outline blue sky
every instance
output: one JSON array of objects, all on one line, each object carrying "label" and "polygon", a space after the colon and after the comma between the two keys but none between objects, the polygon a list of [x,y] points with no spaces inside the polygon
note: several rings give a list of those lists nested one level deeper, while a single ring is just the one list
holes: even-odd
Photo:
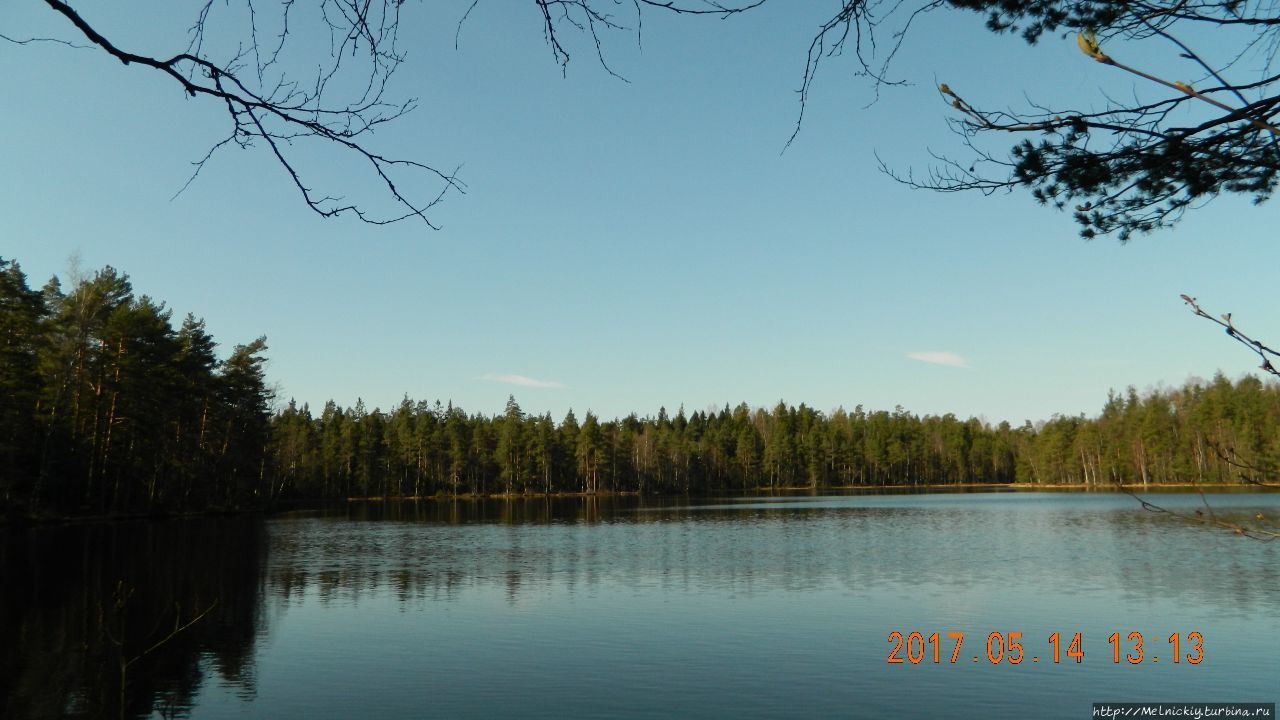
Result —
[{"label": "blue sky", "polygon": [[[152,71],[119,65],[97,51],[1,43],[0,255],[17,258],[37,286],[77,255],[85,270],[111,264],[131,274],[136,289],[201,316],[224,347],[268,335],[271,377],[284,399],[389,407],[403,397],[451,400],[474,412],[499,412],[509,393],[531,412],[591,409],[605,416],[737,404],[807,403],[823,410],[854,405],[1019,421],[1099,410],[1108,390],[1250,371],[1253,357],[1187,311],[1177,296],[1186,291],[1262,338],[1280,338],[1272,291],[1277,266],[1272,207],[1226,197],[1191,215],[1176,229],[1120,245],[1110,238],[1084,243],[1070,217],[1038,206],[1027,196],[932,195],[895,184],[876,169],[876,154],[899,168],[927,166],[929,149],[959,154],[936,81],[988,106],[1016,106],[1027,98],[1098,105],[1110,93],[1147,90],[1082,56],[1071,39],[1046,38],[1037,48],[986,33],[975,16],[937,14],[914,28],[893,71],[914,84],[875,94],[839,57],[823,65],[797,142],[781,153],[797,116],[796,94],[809,38],[827,10],[778,3],[726,21],[646,13],[642,47],[629,33],[609,36],[605,53],[626,83],[604,73],[578,37],[565,75],[550,56],[536,9],[482,2],[453,41],[466,1],[406,5],[402,45],[411,52],[393,91],[420,99],[419,110],[375,138],[377,147],[459,170],[468,190],[437,207],[438,232],[412,222],[384,228],[313,215],[263,149],[218,154],[186,192],[170,200],[226,124],[211,102],[188,99]],[[85,15],[122,46],[164,54],[183,50],[190,9],[130,1]],[[0,27],[5,35],[73,37],[69,27],[39,2],[0,6]],[[1178,63],[1163,47],[1106,47],[1157,68]],[[344,165],[310,157],[316,183],[344,181]]]}]

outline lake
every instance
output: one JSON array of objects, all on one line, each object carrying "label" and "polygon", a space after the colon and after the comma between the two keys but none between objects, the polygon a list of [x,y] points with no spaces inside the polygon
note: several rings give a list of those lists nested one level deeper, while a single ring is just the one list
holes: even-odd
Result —
[{"label": "lake", "polygon": [[[0,530],[0,717],[486,718],[1090,717],[1093,702],[1276,702],[1280,694],[1280,543],[1253,540],[1145,511],[1130,496],[1110,493],[978,492],[974,493],[689,499],[620,497],[350,505],[265,518],[218,518]],[[1212,512],[1248,523],[1280,516],[1280,493],[1210,494]],[[1197,494],[1160,493],[1154,501],[1189,512],[1204,506]],[[1137,657],[1130,632],[1143,634],[1142,659]]]}]

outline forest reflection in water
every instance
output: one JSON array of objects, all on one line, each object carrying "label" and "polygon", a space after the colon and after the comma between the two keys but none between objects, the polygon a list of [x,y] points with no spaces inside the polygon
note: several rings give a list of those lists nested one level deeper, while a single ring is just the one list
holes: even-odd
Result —
[{"label": "forest reflection in water", "polygon": [[[363,503],[280,518],[273,527],[267,591],[283,599],[313,590],[322,600],[343,597],[358,601],[360,595],[387,589],[400,598],[451,599],[461,587],[501,585],[512,603],[525,591],[555,584],[569,590],[597,586],[698,588],[746,593],[778,590],[801,591],[831,584],[863,591],[887,584],[914,584],[933,589],[1025,586],[1041,580],[1051,586],[1073,577],[1080,592],[1096,591],[1166,599],[1182,596],[1221,605],[1227,614],[1269,607],[1280,610],[1280,563],[1256,562],[1256,553],[1272,555],[1279,549],[1141,510],[1132,498],[1117,494],[1005,493],[905,494],[713,499],[614,497],[582,497],[404,503]],[[1280,510],[1280,493],[1218,495],[1218,515],[1252,521],[1259,507]],[[1163,494],[1157,499],[1171,508],[1195,509],[1201,501],[1195,494]]]},{"label": "forest reflection in water", "polygon": [[[267,548],[266,529],[260,518],[225,518],[0,529],[0,568],[3,585],[0,597],[0,718],[133,717],[185,711],[209,674],[252,693],[254,645],[260,625],[260,585]],[[183,632],[172,632],[207,612]]]},{"label": "forest reflection in water", "polygon": [[[218,716],[244,713],[312,717],[316,693],[338,692],[334,676],[347,694],[376,690],[389,715],[406,715],[429,689],[442,707],[479,716],[502,707],[475,684],[511,665],[556,669],[546,652],[580,675],[601,672],[618,654],[605,638],[626,638],[642,669],[679,685],[681,666],[688,665],[685,709],[716,717],[724,692],[706,684],[745,682],[740,668],[722,676],[710,658],[760,656],[761,668],[780,707],[810,696],[816,668],[859,667],[830,703],[850,694],[889,706],[916,682],[931,690],[977,692],[996,676],[877,676],[885,671],[883,639],[890,628],[968,623],[968,629],[1085,630],[1092,638],[1093,665],[1061,688],[1025,671],[1011,687],[1010,703],[1079,687],[1124,688],[1123,677],[1103,667],[1105,626],[1166,617],[1158,632],[1199,630],[1234,647],[1188,678],[1221,688],[1224,676],[1247,690],[1276,669],[1272,661],[1249,657],[1252,628],[1262,633],[1280,617],[1280,543],[1259,543],[1145,512],[1129,497],[1115,494],[977,493],[704,499],[620,497],[513,498],[509,500],[358,503],[284,513],[273,517],[217,518],[2,530],[0,534],[0,718]],[[1213,496],[1216,512],[1245,518],[1280,515],[1280,493]],[[127,666],[124,705],[120,705],[120,667],[206,609],[208,615]],[[1190,509],[1202,502],[1193,494],[1160,495],[1161,504]],[[633,667],[628,676],[601,675],[596,681],[626,686],[648,677]],[[784,669],[766,658],[812,654],[811,664]],[[637,715],[652,715],[649,695],[625,698]],[[525,690],[552,693],[557,686],[543,677]],[[276,679],[259,679],[260,663],[276,669]],[[389,687],[397,672],[413,674],[404,685]],[[896,684],[897,690],[872,691],[869,682]],[[1172,626],[1205,618],[1213,622],[1195,627]],[[1154,677],[1182,688],[1186,679]]]}]

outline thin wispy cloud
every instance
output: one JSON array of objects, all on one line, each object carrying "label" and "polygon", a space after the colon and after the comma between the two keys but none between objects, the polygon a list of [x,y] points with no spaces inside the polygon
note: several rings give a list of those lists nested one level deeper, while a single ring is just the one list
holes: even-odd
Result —
[{"label": "thin wispy cloud", "polygon": [[540,380],[522,375],[512,374],[485,374],[481,379],[488,381],[501,383],[524,387],[541,388],[563,388],[566,386],[560,382]]},{"label": "thin wispy cloud", "polygon": [[947,351],[918,351],[905,354],[907,358],[927,363],[951,367],[964,368],[968,368],[969,364],[964,358],[955,353]]}]

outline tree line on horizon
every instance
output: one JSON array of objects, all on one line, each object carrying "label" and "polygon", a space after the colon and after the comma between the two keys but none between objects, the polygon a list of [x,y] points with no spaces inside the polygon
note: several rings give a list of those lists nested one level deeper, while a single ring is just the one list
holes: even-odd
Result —
[{"label": "tree line on horizon", "polygon": [[605,420],[590,411],[561,418],[524,412],[513,396],[498,415],[470,414],[451,403],[404,400],[390,411],[327,402],[318,415],[292,401],[276,412],[263,370],[265,337],[235,348],[221,361],[203,323],[189,314],[176,329],[164,304],[134,292],[127,276],[108,266],[64,289],[56,277],[39,290],[30,289],[17,262],[0,261],[0,511],[99,514],[262,507],[277,499],[618,492],[693,493],[801,488],[1009,483],[1089,485],[1265,481],[1280,461],[1280,384],[1248,376],[1233,382],[1223,376],[1141,394],[1111,392],[1097,417],[1057,416],[1043,423],[991,424],[979,419],[856,408],[825,413],[808,406],[732,407]]},{"label": "tree line on horizon", "polygon": [[1098,417],[1056,416],[1043,423],[1015,426],[947,415],[915,415],[899,407],[891,411],[840,408],[830,413],[780,402],[771,409],[739,406],[652,416],[603,420],[588,410],[580,420],[572,410],[558,423],[548,414],[527,414],[511,396],[500,415],[469,414],[455,405],[405,399],[391,411],[369,410],[361,400],[348,409],[328,401],[318,416],[292,401],[272,419],[272,453],[278,483],[285,494],[324,498],[615,492],[668,493],[838,487],[1029,483],[1096,486],[1265,481],[1280,454],[1280,385],[1249,376],[1234,382],[1219,374],[1211,382],[1191,381],[1180,388],[1110,394]]}]

